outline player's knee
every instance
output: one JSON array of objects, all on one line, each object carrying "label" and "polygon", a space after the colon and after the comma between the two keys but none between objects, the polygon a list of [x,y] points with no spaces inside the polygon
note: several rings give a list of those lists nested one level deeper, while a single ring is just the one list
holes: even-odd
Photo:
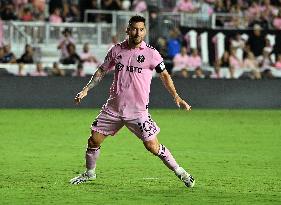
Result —
[{"label": "player's knee", "polygon": [[145,142],[144,144],[146,149],[150,152],[155,155],[157,155],[159,150],[159,144],[158,143],[147,141],[149,142]]},{"label": "player's knee", "polygon": [[90,136],[88,139],[88,147],[92,148],[96,148],[100,146],[101,142],[98,141],[100,140],[97,140],[94,136]]}]

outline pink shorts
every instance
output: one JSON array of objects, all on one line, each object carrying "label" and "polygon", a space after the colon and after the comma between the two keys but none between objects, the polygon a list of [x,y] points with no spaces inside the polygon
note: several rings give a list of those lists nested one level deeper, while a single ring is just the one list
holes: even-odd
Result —
[{"label": "pink shorts", "polygon": [[154,139],[159,132],[160,132],[160,128],[157,125],[152,119],[149,113],[147,113],[141,117],[136,119],[125,120],[124,118],[116,116],[105,110],[101,110],[100,113],[94,121],[91,126],[92,130],[100,133],[106,136],[109,135],[115,135],[124,125],[133,133],[140,139],[143,141],[148,141]]}]

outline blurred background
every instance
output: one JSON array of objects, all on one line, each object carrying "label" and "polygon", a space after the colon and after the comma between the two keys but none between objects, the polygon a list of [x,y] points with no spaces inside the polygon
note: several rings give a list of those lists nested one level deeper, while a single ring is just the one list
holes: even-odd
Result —
[{"label": "blurred background", "polygon": [[[0,107],[61,107],[57,103],[60,99],[63,105],[72,106],[61,99],[68,99],[65,93],[72,94],[71,90],[77,91],[82,85],[81,81],[86,82],[103,60],[107,51],[110,47],[126,38],[125,30],[130,17],[137,14],[144,16],[147,21],[148,34],[145,41],[156,48],[163,57],[168,71],[176,80],[183,95],[194,100],[195,105],[202,107],[243,107],[280,108],[281,102],[280,96],[281,58],[281,0],[170,0],[70,0],[0,0],[0,91],[7,94],[0,102]],[[37,91],[42,89],[48,92],[60,91],[53,103],[47,102],[34,104],[26,92],[45,94]],[[170,107],[169,103],[164,103],[152,97],[151,106]],[[162,88],[154,79],[156,85],[155,92]],[[91,101],[84,106],[93,106]],[[100,103],[94,105],[101,105],[106,95]],[[28,100],[16,101],[20,98]],[[157,80],[157,73],[153,75]],[[28,90],[23,88],[30,86]],[[106,89],[110,86],[104,85]]]}]

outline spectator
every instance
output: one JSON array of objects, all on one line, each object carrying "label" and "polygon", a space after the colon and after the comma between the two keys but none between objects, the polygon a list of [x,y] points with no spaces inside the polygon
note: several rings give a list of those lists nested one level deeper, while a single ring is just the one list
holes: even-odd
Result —
[{"label": "spectator", "polygon": [[90,50],[89,43],[85,43],[83,47],[83,51],[80,55],[81,61],[83,62],[84,66],[85,64],[90,65],[97,65],[99,63],[97,59]]},{"label": "spectator", "polygon": [[231,44],[230,47],[233,48],[235,48],[236,52],[236,56],[241,60],[243,59],[243,50],[245,46],[245,41],[242,37],[241,34],[237,33],[235,36],[235,38],[230,40]]},{"label": "spectator", "polygon": [[65,2],[63,5],[63,18],[65,22],[79,22],[80,18],[80,11],[78,5],[73,3],[69,3]]},{"label": "spectator", "polygon": [[51,71],[51,75],[54,76],[65,76],[65,74],[64,70],[60,69],[59,65],[56,61],[55,63],[54,61],[53,66]]},{"label": "spectator", "polygon": [[159,16],[159,9],[154,7],[151,7],[149,13],[149,30],[150,34],[149,37],[150,45],[155,46],[156,46],[157,42],[157,40],[163,33],[163,25],[160,24],[160,22],[162,22]]},{"label": "spectator", "polygon": [[61,54],[60,61],[63,61],[64,59],[69,57],[69,52],[68,54],[67,46],[70,44],[75,44],[75,40],[72,37],[71,30],[67,28],[65,28],[63,32],[62,31],[63,36],[60,40],[59,42],[58,49],[61,50]]},{"label": "spectator", "polygon": [[214,63],[214,69],[211,74],[210,77],[213,78],[230,78],[230,74],[229,72],[230,68],[229,59],[229,52],[225,50],[223,54],[220,58],[216,59]]},{"label": "spectator", "polygon": [[267,38],[265,38],[265,45],[264,50],[266,50],[271,54],[273,50],[273,46],[271,44],[270,40]]},{"label": "spectator", "polygon": [[223,67],[224,68],[229,68],[230,64],[229,63],[229,52],[227,51],[225,51],[222,56],[221,58],[216,61],[216,65],[221,68]]},{"label": "spectator", "polygon": [[260,17],[261,7],[256,1],[252,1],[250,7],[246,10],[246,14],[245,14],[247,17],[250,25],[254,25],[254,23],[252,23],[252,22]]},{"label": "spectator", "polygon": [[44,71],[43,66],[41,62],[37,62],[39,63],[36,63],[36,70],[32,73],[29,75],[36,77],[46,77],[47,75],[48,74]]},{"label": "spectator", "polygon": [[133,0],[132,7],[132,11],[138,12],[138,13],[147,11],[147,4],[145,0]]},{"label": "spectator", "polygon": [[176,54],[180,53],[181,44],[180,33],[179,29],[177,28],[173,28],[175,29],[170,30],[170,37],[167,42],[167,50],[168,58],[172,60]]},{"label": "spectator", "polygon": [[76,46],[73,44],[71,43],[67,45],[67,51],[69,55],[67,55],[69,56],[61,60],[61,63],[67,65],[72,64],[76,64],[81,62],[81,58],[80,57],[77,53],[76,50]]},{"label": "spectator", "polygon": [[269,79],[273,78],[273,76],[271,70],[272,66],[274,65],[270,56],[270,52],[271,53],[269,49],[263,49],[263,55],[258,57],[257,60],[259,62],[260,70],[261,73],[263,78],[271,78]]},{"label": "spectator", "polygon": [[248,76],[252,79],[261,79],[261,77],[258,67],[258,62],[255,57],[253,53],[252,52],[248,52],[246,55],[246,56],[243,62],[243,67],[250,71],[250,76]]},{"label": "spectator", "polygon": [[[88,13],[87,16],[87,21],[90,22],[100,22],[101,18],[102,17],[98,14]],[[98,4],[97,0],[91,0],[90,3],[90,4],[87,9],[96,10],[98,9]]]},{"label": "spectator", "polygon": [[122,8],[122,4],[121,0],[105,0],[101,1],[101,8],[105,10],[121,10]]},{"label": "spectator", "polygon": [[16,15],[15,16],[14,8],[13,4],[6,4],[2,10],[1,15],[1,19],[5,21],[16,20],[18,19]]},{"label": "spectator", "polygon": [[271,4],[270,0],[263,0],[263,5],[261,7],[261,13],[264,14],[264,15],[267,20],[272,19],[272,17],[275,15],[273,14],[277,14],[278,10],[272,5]]},{"label": "spectator", "polygon": [[34,63],[34,57],[33,48],[28,44],[26,44],[24,53],[22,55],[18,60],[17,58],[17,63],[30,64]]},{"label": "spectator", "polygon": [[222,73],[221,72],[221,68],[218,63],[218,61],[217,61],[214,66],[214,70],[212,72],[210,76],[210,78],[215,79],[222,79],[223,77]]},{"label": "spectator", "polygon": [[188,65],[191,70],[195,70],[197,67],[201,67],[202,65],[202,60],[200,56],[199,57],[198,49],[194,48],[191,50],[191,54],[188,59]]},{"label": "spectator", "polygon": [[235,48],[231,48],[230,53],[229,59],[229,63],[230,67],[229,65],[230,78],[236,78],[240,77],[240,75],[244,72],[241,70],[243,67],[243,62],[238,58],[236,54],[236,50]]},{"label": "spectator", "polygon": [[52,23],[58,24],[63,22],[63,20],[61,16],[61,9],[59,8],[54,8],[53,12],[49,17],[49,22]]},{"label": "spectator", "polygon": [[279,8],[278,14],[274,17],[273,21],[272,25],[273,24],[274,29],[281,30],[281,8]]},{"label": "spectator", "polygon": [[24,70],[24,66],[23,65],[19,65],[18,70],[18,74],[17,72],[16,76],[20,76],[21,77],[26,76],[26,72]]},{"label": "spectator", "polygon": [[188,63],[189,58],[187,54],[187,50],[186,47],[182,46],[181,48],[181,52],[175,55],[175,57],[173,59],[173,67],[172,71],[174,75],[178,75],[182,77],[188,77]]},{"label": "spectator", "polygon": [[[215,0],[214,12],[219,13],[227,13],[227,11],[224,5],[224,1],[222,0],[217,0],[216,2]],[[216,26],[221,27],[225,26],[224,25],[224,17],[219,17],[219,15],[216,19]]]},{"label": "spectator", "polygon": [[263,52],[263,50],[265,46],[265,37],[263,33],[262,35],[261,26],[257,24],[255,24],[253,29],[254,29],[252,34],[249,37],[248,43],[252,52],[254,53],[255,57],[261,56]]},{"label": "spectator", "polygon": [[273,73],[271,74],[275,77],[277,77],[281,78],[281,54],[278,54],[276,63],[275,63],[273,68],[271,72]]},{"label": "spectator", "polygon": [[46,0],[33,0],[32,3],[32,8],[31,8],[33,16],[33,20],[38,21],[44,21],[46,20],[45,13],[46,4]]},{"label": "spectator", "polygon": [[219,13],[227,13],[228,12],[225,7],[224,5],[224,1],[222,0],[217,0],[216,2],[215,0],[214,12]]},{"label": "spectator", "polygon": [[254,27],[256,26],[257,29],[259,29],[256,25],[260,26],[260,29],[268,29],[269,27],[269,20],[267,16],[266,17],[266,13],[260,13],[256,15],[254,20],[250,23],[249,22],[249,27],[252,28],[256,29]]},{"label": "spectator", "polygon": [[30,8],[29,7],[25,7],[23,10],[22,14],[20,19],[23,21],[32,21],[33,19],[33,15]]},{"label": "spectator", "polygon": [[197,67],[196,69],[195,67],[195,71],[193,75],[192,74],[192,78],[203,79],[205,78],[205,74],[204,76],[203,71],[201,67]]},{"label": "spectator", "polygon": [[49,0],[49,12],[51,15],[54,11],[54,9],[59,8],[60,8],[62,12],[63,8],[63,1],[65,0]]},{"label": "spectator", "polygon": [[198,8],[193,4],[192,0],[179,0],[174,9],[174,12],[181,12],[194,13],[198,11]]},{"label": "spectator", "polygon": [[276,69],[281,71],[281,54],[278,54],[277,60],[274,66]]},{"label": "spectator", "polygon": [[25,45],[25,50],[21,57],[18,60],[17,58],[18,67],[19,65],[18,71],[19,69],[19,74],[23,72],[24,68],[25,63],[26,64],[30,64],[34,63],[34,57],[33,48],[28,44]]},{"label": "spectator", "polygon": [[86,76],[84,72],[83,64],[79,63],[78,65],[77,63],[77,68],[76,71],[71,75],[74,77],[85,77]]},{"label": "spectator", "polygon": [[129,0],[123,0],[122,3],[122,9],[126,11],[129,11],[131,7],[131,1]]},{"label": "spectator", "polygon": [[259,15],[261,11],[261,7],[256,1],[252,1],[250,6],[246,12],[246,16],[247,15],[250,22],[254,20],[256,16],[258,16]]},{"label": "spectator", "polygon": [[155,47],[164,59],[167,59],[168,58],[167,49],[167,43],[166,39],[160,36],[157,40],[157,42],[155,46]]},{"label": "spectator", "polygon": [[[105,0],[101,1],[101,9],[104,10],[112,10],[110,11],[118,10],[122,10],[122,4],[121,0]],[[107,22],[108,23],[112,23],[112,15],[108,14],[104,15],[101,18]]]},{"label": "spectator", "polygon": [[33,0],[32,3],[34,8],[37,12],[44,13],[45,11],[46,4],[46,0]]},{"label": "spectator", "polygon": [[20,9],[25,5],[28,4],[28,0],[13,0],[13,4],[15,8],[15,13],[19,13]]},{"label": "spectator", "polygon": [[15,63],[17,62],[15,54],[12,52],[11,53],[11,49],[10,44],[8,44],[4,46],[4,52],[3,63]]}]

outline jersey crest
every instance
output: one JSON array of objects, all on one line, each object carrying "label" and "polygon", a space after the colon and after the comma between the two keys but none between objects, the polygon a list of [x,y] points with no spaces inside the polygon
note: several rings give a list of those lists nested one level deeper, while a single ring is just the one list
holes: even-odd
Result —
[{"label": "jersey crest", "polygon": [[144,62],[145,58],[143,55],[139,55],[137,58],[137,62],[142,63]]}]

